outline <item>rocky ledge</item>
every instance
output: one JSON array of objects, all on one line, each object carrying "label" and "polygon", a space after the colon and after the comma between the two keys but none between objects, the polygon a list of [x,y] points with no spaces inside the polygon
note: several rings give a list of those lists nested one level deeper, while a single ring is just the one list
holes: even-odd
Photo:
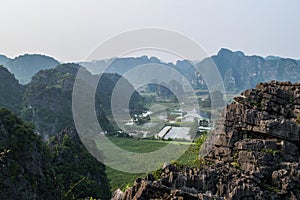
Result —
[{"label": "rocky ledge", "polygon": [[245,90],[240,97],[236,97],[234,102],[228,105],[222,117],[218,123],[220,125],[214,132],[200,151],[200,155],[204,153],[211,145],[212,147],[205,155],[206,164],[202,165],[197,168],[186,168],[182,171],[177,170],[176,166],[170,165],[165,165],[162,170],[161,179],[156,181],[151,174],[143,179],[137,179],[133,187],[128,189],[124,193],[119,190],[115,191],[113,199],[117,200],[144,199],[279,199],[300,199],[300,136],[299,132],[300,124],[300,83],[282,82],[273,81],[258,84],[255,89]]}]

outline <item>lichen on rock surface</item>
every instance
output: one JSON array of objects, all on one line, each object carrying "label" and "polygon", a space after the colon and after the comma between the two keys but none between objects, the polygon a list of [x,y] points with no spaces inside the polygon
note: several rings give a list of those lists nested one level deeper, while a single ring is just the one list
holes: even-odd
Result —
[{"label": "lichen on rock surface", "polygon": [[190,168],[186,167],[183,171],[179,171],[175,166],[171,165],[164,166],[160,180],[138,179],[132,188],[127,189],[124,193],[117,192],[113,199],[300,199],[300,136],[299,132],[300,124],[300,83],[271,81],[266,83],[259,83],[256,88],[242,92],[240,97],[236,97],[235,101],[227,106],[217,124],[222,125],[218,127],[206,144],[203,145],[202,150],[203,152],[208,145],[212,145],[212,147],[205,157],[205,160],[212,164],[208,165],[202,165],[197,168]]}]

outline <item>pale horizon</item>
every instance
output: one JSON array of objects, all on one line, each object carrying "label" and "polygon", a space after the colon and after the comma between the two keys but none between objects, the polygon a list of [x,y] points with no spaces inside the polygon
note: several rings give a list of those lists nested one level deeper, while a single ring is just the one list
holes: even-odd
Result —
[{"label": "pale horizon", "polygon": [[2,10],[0,14],[1,31],[0,44],[0,54],[13,58],[25,54],[41,54],[50,56],[62,62],[83,62],[93,50],[103,42],[114,36],[127,31],[148,27],[153,27],[171,30],[181,33],[192,39],[202,46],[209,56],[215,55],[222,48],[227,48],[233,51],[242,51],[247,55],[256,55],[264,57],[271,55],[285,58],[300,59],[300,28],[298,24],[300,17],[298,10],[300,2],[296,0],[285,1],[273,0],[244,2],[231,0],[227,1],[217,0],[213,1],[205,0],[176,1],[172,0],[159,1],[151,0],[131,0],[126,2],[119,0],[104,1],[88,0],[43,1],[37,0],[11,1],[1,1]]}]

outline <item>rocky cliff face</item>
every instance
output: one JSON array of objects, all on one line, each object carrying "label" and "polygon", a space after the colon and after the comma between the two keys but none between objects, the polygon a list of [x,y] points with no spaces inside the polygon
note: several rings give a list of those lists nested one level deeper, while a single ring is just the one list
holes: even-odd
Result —
[{"label": "rocky cliff face", "polygon": [[258,84],[255,89],[247,90],[242,93],[240,97],[235,98],[236,102],[231,103],[224,112],[223,118],[219,122],[219,127],[205,145],[201,149],[200,154],[205,152],[211,144],[210,141],[215,141],[211,149],[205,157],[206,164],[193,169],[187,167],[184,171],[178,171],[175,166],[169,165],[164,166],[160,180],[156,180],[150,175],[144,179],[140,179],[136,180],[135,185],[124,193],[120,191],[116,191],[114,195],[114,199],[148,199],[152,198],[159,199],[300,199],[300,136],[299,132],[300,124],[300,83],[293,84],[289,82],[279,82],[273,81],[271,82]]}]

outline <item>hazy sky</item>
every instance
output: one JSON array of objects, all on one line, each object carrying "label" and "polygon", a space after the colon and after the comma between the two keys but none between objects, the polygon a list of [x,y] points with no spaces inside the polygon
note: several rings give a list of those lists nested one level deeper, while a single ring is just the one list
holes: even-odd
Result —
[{"label": "hazy sky", "polygon": [[165,28],[177,31],[193,39],[203,46],[209,54],[215,54],[222,46],[235,50],[241,50],[248,54],[256,54],[264,56],[271,54],[285,57],[300,58],[300,0],[294,0],[205,0],[84,0],[0,0],[1,4],[0,17],[0,53],[12,57],[26,53],[40,53],[52,56],[61,61],[77,61],[84,60],[99,44],[117,34],[129,30],[146,27],[154,27]]}]

